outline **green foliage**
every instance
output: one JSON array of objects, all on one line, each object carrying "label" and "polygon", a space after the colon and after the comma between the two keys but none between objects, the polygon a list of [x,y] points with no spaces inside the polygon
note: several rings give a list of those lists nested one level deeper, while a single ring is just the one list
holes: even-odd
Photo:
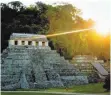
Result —
[{"label": "green foliage", "polygon": [[49,28],[49,32],[55,32],[53,33],[58,32],[62,31],[61,32],[69,31],[75,29],[74,24],[75,24],[75,20],[73,20],[77,18],[75,17],[79,15],[79,10],[74,7],[70,4],[65,4],[67,5],[59,5],[54,7],[50,5],[48,8],[47,13],[48,19],[50,24]]},{"label": "green foliage", "polygon": [[6,48],[8,44],[8,40],[11,34],[14,33],[25,33],[42,34],[46,34],[48,30],[48,26],[49,24],[47,19],[46,12],[47,8],[46,5],[40,2],[37,2],[36,5],[31,6],[27,7],[24,6],[21,2],[17,1],[12,1],[14,2],[10,2],[7,4],[1,3],[1,23],[2,21],[1,25],[2,29],[1,27],[2,34],[1,32],[2,40],[1,38],[2,42],[2,47],[1,51],[2,50]]},{"label": "green foliage", "polygon": [[[31,5],[27,7],[24,6],[21,2],[17,1],[12,1],[14,2],[10,2],[7,4],[1,3],[1,14],[2,12],[1,18],[2,44],[2,50],[6,48],[8,44],[8,40],[11,34],[16,32],[17,33],[25,33],[42,34],[46,34],[63,33],[81,29],[92,28],[95,23],[94,21],[90,19],[88,20],[84,20],[81,16],[81,10],[72,5],[67,3],[60,5],[58,5],[54,6],[45,4],[41,2],[36,2],[36,4],[35,5]],[[57,51],[61,49],[64,57],[68,59],[70,59],[76,55],[79,54],[90,54],[96,56],[100,59],[102,59],[106,60],[110,58],[109,56],[110,48],[110,35],[104,38],[97,34],[95,30],[89,30],[91,31],[87,31],[76,33],[75,33],[48,38],[51,42],[51,46],[52,48],[57,50]]]},{"label": "green foliage", "polygon": [[23,5],[20,1],[11,1],[13,2],[9,2],[8,5],[9,7],[17,11],[19,11],[23,10],[24,6]]},{"label": "green foliage", "polygon": [[67,92],[71,93],[69,92],[76,93],[82,93],[80,94],[84,93],[88,93],[86,94],[90,93],[93,94],[91,93],[95,93],[97,95],[100,93],[102,94],[103,93],[106,95],[110,93],[105,94],[105,92],[103,91],[105,91],[103,87],[103,83],[90,83],[92,84],[82,85],[76,85],[71,87],[63,88],[65,87],[61,88],[50,88],[47,90],[45,91],[52,92]]},{"label": "green foliage", "polygon": [[[48,93],[38,93],[34,92],[36,93],[32,92],[33,93],[25,92],[26,93],[22,92],[2,92],[1,95],[54,95],[56,94]],[[62,95],[64,94],[59,94]]]}]

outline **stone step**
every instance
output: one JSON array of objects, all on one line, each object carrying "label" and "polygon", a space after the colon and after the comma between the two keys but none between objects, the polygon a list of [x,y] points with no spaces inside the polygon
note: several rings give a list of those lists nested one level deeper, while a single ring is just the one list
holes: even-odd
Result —
[{"label": "stone step", "polygon": [[56,66],[58,65],[53,65],[54,69],[62,69],[60,70],[64,69],[68,70],[67,69],[71,70],[69,69],[74,69],[75,71],[75,67],[71,67],[71,68],[68,66],[60,65]]},{"label": "stone step", "polygon": [[10,48],[8,49],[12,52],[25,51],[50,51],[52,50],[48,47],[27,47],[29,48],[25,47],[18,47],[16,48]]},{"label": "stone step", "polygon": [[23,55],[25,56],[29,53],[25,52],[20,52],[14,53],[16,52],[12,52],[7,54],[9,55],[7,56],[12,55]]},{"label": "stone step", "polygon": [[53,54],[57,53],[56,50],[51,51],[43,50],[31,50],[30,54],[31,53],[35,53],[48,54]]},{"label": "stone step", "polygon": [[[5,73],[5,75],[10,74],[20,74],[21,70],[21,68],[13,68],[15,69],[9,68],[5,68],[1,70],[1,72],[4,76]],[[7,70],[6,71],[6,69],[7,69]]]},{"label": "stone step", "polygon": [[58,60],[65,61],[64,57],[62,57],[50,55],[44,56],[45,55],[41,56],[46,60]]},{"label": "stone step", "polygon": [[10,78],[12,79],[13,78],[19,78],[21,76],[17,75],[1,75],[1,79],[5,78],[3,79]]},{"label": "stone step", "polygon": [[[27,47],[29,48],[23,47],[12,47],[8,49],[8,54],[6,58],[3,58],[3,62],[4,61],[1,65],[1,69],[2,79],[3,80],[2,82],[6,84],[7,83],[18,82],[18,81],[20,77],[21,71],[23,70],[26,76],[28,82],[33,81],[32,76],[32,70],[33,70],[35,78],[35,82],[38,83],[43,83],[44,81],[61,81],[61,76],[73,76],[77,75],[76,73],[78,72],[74,66],[75,65],[70,64],[68,60],[64,60],[66,59],[55,51],[57,50],[52,50],[48,47],[44,48],[44,47],[37,48],[39,47]],[[66,79],[64,79],[62,83],[65,83]],[[45,72],[46,71],[48,72]],[[48,79],[49,77],[49,80]]]},{"label": "stone step", "polygon": [[7,82],[5,83],[10,82],[8,83],[15,82],[19,82],[19,78],[7,78],[9,77],[5,78],[5,81],[4,78],[1,78],[2,83],[4,83]]},{"label": "stone step", "polygon": [[18,59],[25,60],[23,59],[28,60],[29,58],[29,56],[19,55],[20,56],[9,55],[11,56],[7,56],[6,59],[6,60],[11,59],[15,60],[17,59],[20,60]]}]

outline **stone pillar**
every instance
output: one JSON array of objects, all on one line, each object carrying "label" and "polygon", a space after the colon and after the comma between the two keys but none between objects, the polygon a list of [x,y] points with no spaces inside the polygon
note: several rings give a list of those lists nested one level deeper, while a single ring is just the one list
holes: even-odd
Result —
[{"label": "stone pillar", "polygon": [[49,41],[45,42],[45,46],[48,46],[48,42]]},{"label": "stone pillar", "polygon": [[9,40],[9,46],[14,45],[14,40]]},{"label": "stone pillar", "polygon": [[18,40],[18,45],[22,45],[21,40]]},{"label": "stone pillar", "polygon": [[34,41],[32,41],[32,46],[36,46],[36,42]]},{"label": "stone pillar", "polygon": [[28,45],[28,41],[25,41],[25,45]]},{"label": "stone pillar", "polygon": [[42,41],[39,41],[38,44],[38,46],[42,46]]}]

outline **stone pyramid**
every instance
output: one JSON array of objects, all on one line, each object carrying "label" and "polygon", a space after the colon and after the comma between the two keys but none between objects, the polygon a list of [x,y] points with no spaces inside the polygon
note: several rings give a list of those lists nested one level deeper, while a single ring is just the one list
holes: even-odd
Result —
[{"label": "stone pyramid", "polygon": [[4,90],[13,90],[23,88],[23,89],[40,88],[44,88],[61,87],[70,86],[83,84],[87,84],[88,82],[87,76],[85,76],[81,75],[79,71],[74,67],[74,65],[69,63],[69,61],[64,59],[64,57],[61,57],[55,50],[51,50],[49,46],[44,46],[22,45],[9,45],[3,52],[1,56],[1,89]]}]

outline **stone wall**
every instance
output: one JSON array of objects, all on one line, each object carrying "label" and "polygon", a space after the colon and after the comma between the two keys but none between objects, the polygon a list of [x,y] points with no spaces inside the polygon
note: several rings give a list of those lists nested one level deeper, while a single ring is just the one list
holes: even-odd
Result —
[{"label": "stone wall", "polygon": [[39,47],[27,46],[29,47],[21,46],[11,46],[13,47],[9,47],[3,52],[2,56],[1,71],[1,86],[2,90],[13,90],[19,88],[45,88],[56,87],[60,87],[83,84],[87,84],[88,82],[87,77],[85,76],[80,75],[80,72],[73,66],[75,65],[70,64],[69,61],[65,60],[63,56],[62,58],[55,50],[51,50],[50,47]]}]

